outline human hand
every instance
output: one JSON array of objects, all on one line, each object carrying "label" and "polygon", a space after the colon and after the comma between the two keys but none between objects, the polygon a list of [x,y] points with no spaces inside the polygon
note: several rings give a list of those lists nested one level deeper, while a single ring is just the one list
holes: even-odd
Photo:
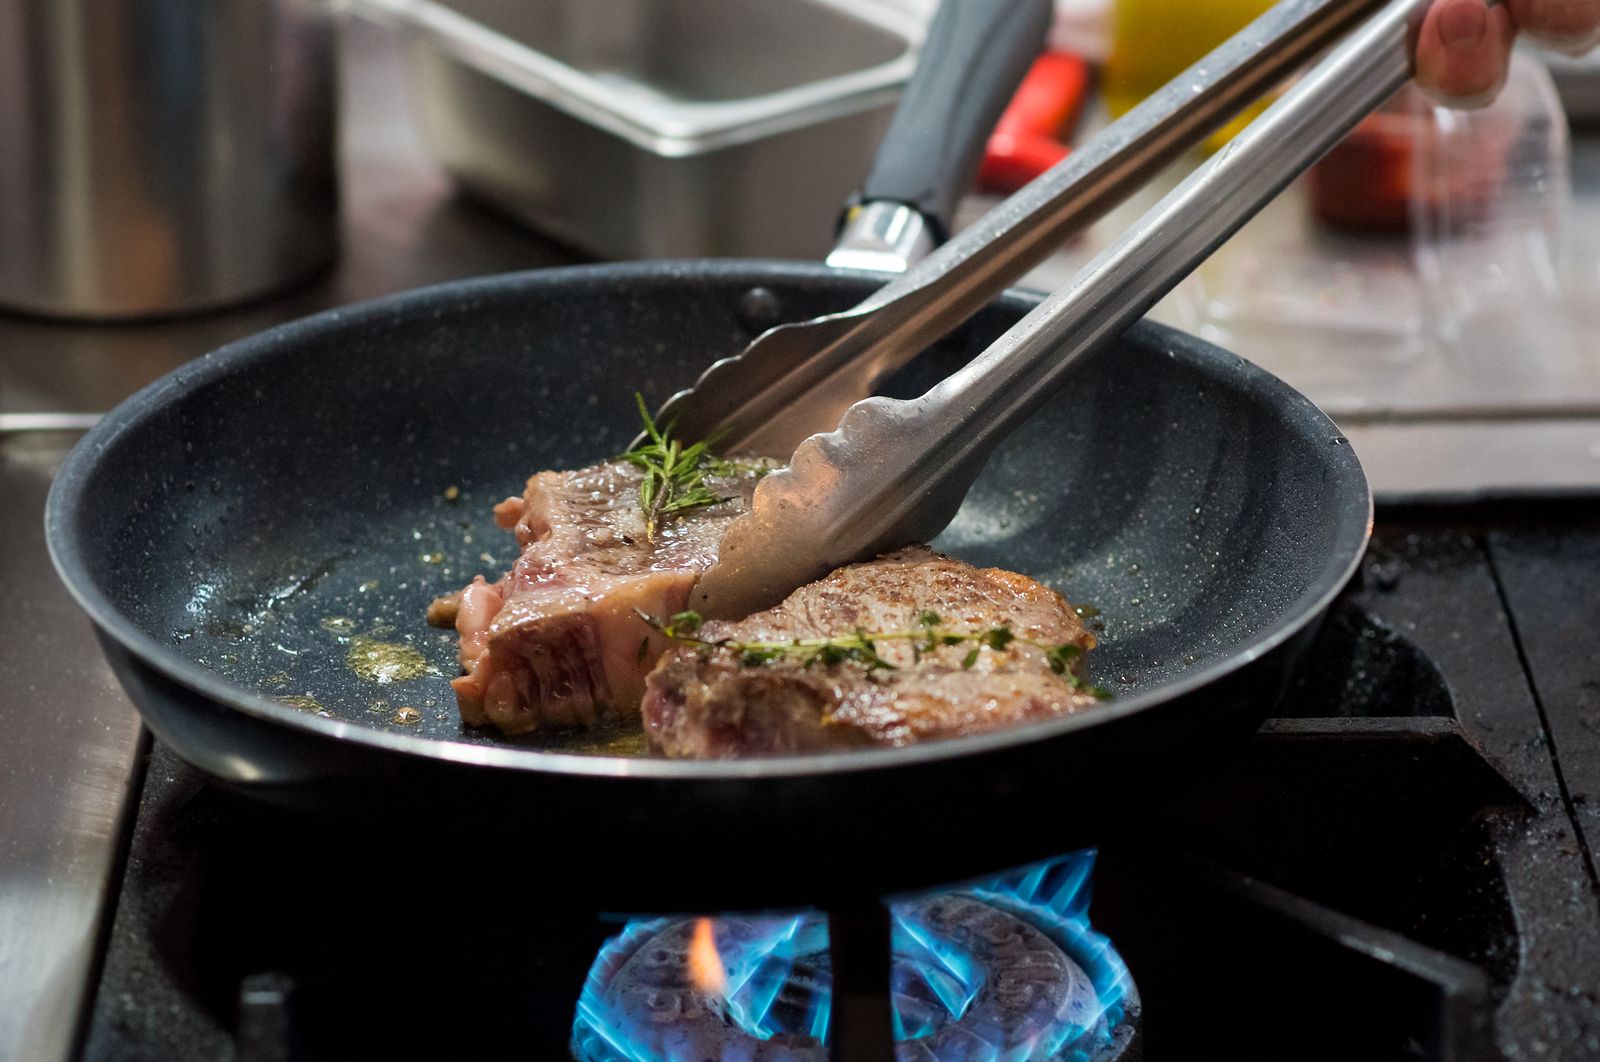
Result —
[{"label": "human hand", "polygon": [[1600,0],[1506,0],[1489,7],[1484,0],[1434,0],[1423,21],[1416,48],[1416,82],[1443,102],[1460,107],[1480,107],[1493,99],[1505,82],[1512,42],[1519,31],[1549,47],[1572,54],[1582,53],[1600,42]]}]

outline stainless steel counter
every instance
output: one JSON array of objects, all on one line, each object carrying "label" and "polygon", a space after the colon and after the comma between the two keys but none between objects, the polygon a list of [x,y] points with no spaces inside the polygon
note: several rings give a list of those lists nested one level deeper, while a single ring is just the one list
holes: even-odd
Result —
[{"label": "stainless steel counter", "polygon": [[[0,1058],[48,1060],[69,1055],[93,965],[106,891],[115,864],[126,793],[138,770],[141,743],[136,715],[116,686],[84,621],[49,569],[39,524],[50,476],[76,435],[37,431],[36,414],[100,412],[168,370],[226,341],[306,313],[399,289],[469,275],[563,263],[574,256],[496,215],[453,197],[445,179],[425,157],[411,127],[395,44],[381,28],[356,23],[345,34],[344,255],[330,274],[297,292],[241,309],[189,320],[123,325],[87,325],[0,316],[0,569],[12,604],[0,616],[0,808]],[[1486,486],[1593,489],[1600,481],[1600,404],[1579,391],[1576,402],[1515,417],[1445,404],[1410,420],[1380,405],[1329,403],[1344,422],[1380,490],[1407,494],[1427,489],[1469,493]],[[1578,142],[1579,225],[1600,248],[1600,139]],[[1289,344],[1242,351],[1295,380],[1310,369]],[[1092,240],[1070,250],[1033,276],[1036,284],[1051,284],[1093,245]]]},{"label": "stainless steel counter", "polygon": [[100,911],[136,759],[140,727],[93,642],[87,623],[62,591],[46,559],[40,515],[48,485],[68,438],[41,435],[6,441],[0,462],[0,541],[4,546],[5,589],[14,605],[0,612],[0,727],[7,736],[0,757],[0,1058],[55,1058],[73,1027],[85,990],[85,975],[97,950],[96,913]]}]

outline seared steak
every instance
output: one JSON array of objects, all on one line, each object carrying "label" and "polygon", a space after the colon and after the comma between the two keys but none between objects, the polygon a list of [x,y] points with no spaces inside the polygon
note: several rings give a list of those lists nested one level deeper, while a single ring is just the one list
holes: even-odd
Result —
[{"label": "seared steak", "polygon": [[[1071,671],[1095,640],[1060,594],[1026,577],[998,569],[978,569],[916,545],[839,571],[801,588],[776,607],[736,622],[706,622],[698,644],[671,650],[648,677],[642,712],[651,744],[671,756],[699,758],[788,753],[855,744],[900,745],[979,732],[1081,711],[1097,702]],[[876,661],[861,653],[847,660],[839,650],[819,655],[804,640],[849,638],[864,632]]]},{"label": "seared steak", "polygon": [[492,585],[480,576],[458,594],[440,598],[428,612],[431,622],[453,623],[460,636],[459,658],[465,674],[452,682],[464,722],[472,726],[492,725],[508,733],[591,726],[607,718],[634,715],[643,690],[644,676],[669,643],[639,619],[635,609],[653,615],[670,615],[684,608],[695,580],[713,563],[726,524],[745,511],[758,476],[755,472],[708,476],[704,485],[726,501],[685,512],[665,522],[648,538],[639,502],[642,471],[618,460],[571,472],[543,472],[532,477],[522,498],[508,498],[494,508],[498,525],[515,531],[521,554],[507,574]]}]

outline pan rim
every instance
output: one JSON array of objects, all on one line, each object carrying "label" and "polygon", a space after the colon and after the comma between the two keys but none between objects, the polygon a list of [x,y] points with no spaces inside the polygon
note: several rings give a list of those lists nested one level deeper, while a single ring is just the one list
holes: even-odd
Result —
[{"label": "pan rim", "polygon": [[[802,262],[731,260],[676,260],[572,266],[503,273],[411,289],[297,319],[233,341],[171,371],[124,400],[79,440],[59,469],[46,500],[45,529],[50,560],[69,593],[96,626],[141,663],[194,694],[262,721],[387,753],[419,756],[432,761],[542,774],[712,782],[805,777],[908,768],[937,761],[990,754],[1031,742],[1059,739],[1094,726],[1109,725],[1222,680],[1282,646],[1324,613],[1357,570],[1371,534],[1374,501],[1364,472],[1349,442],[1330,442],[1329,471],[1349,478],[1349,498],[1340,498],[1343,511],[1327,514],[1338,525],[1334,547],[1317,577],[1284,610],[1284,617],[1235,653],[1159,687],[1068,716],[975,735],[900,747],[853,749],[780,757],[722,760],[680,760],[618,757],[491,745],[388,731],[299,711],[238,686],[181,657],[124,614],[96,585],[75,528],[99,454],[177,399],[256,359],[268,358],[300,336],[342,327],[391,323],[416,306],[434,307],[443,292],[461,300],[496,295],[536,283],[680,279],[687,284],[718,278],[816,279],[819,271],[842,280],[882,281],[881,275]],[[1266,370],[1203,339],[1143,320],[1133,327],[1157,338],[1182,336],[1182,349],[1173,355],[1241,372],[1251,386],[1278,392],[1312,424],[1324,424],[1331,440],[1344,438],[1336,424],[1312,401]],[[1037,300],[1038,293],[1012,290],[999,297]]]}]

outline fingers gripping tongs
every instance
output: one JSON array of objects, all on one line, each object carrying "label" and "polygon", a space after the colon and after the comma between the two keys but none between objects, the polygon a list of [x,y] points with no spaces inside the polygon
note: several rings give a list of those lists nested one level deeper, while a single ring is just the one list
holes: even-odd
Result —
[{"label": "fingers gripping tongs", "polygon": [[[729,526],[716,563],[699,581],[692,604],[709,616],[739,616],[767,606],[830,569],[908,542],[929,540],[948,524],[995,444],[1059,387],[1074,362],[1112,341],[1269,201],[1411,77],[1412,36],[1429,0],[1284,0],[1079,150],[850,311],[767,331],[739,355],[713,364],[692,389],[674,396],[659,413],[685,439],[715,436],[723,450],[793,455],[790,465],[760,482],[750,512]],[[870,397],[879,380],[949,332],[1039,260],[1342,35],[1349,34],[1281,98],[1083,269],[967,365],[913,401]]]}]

